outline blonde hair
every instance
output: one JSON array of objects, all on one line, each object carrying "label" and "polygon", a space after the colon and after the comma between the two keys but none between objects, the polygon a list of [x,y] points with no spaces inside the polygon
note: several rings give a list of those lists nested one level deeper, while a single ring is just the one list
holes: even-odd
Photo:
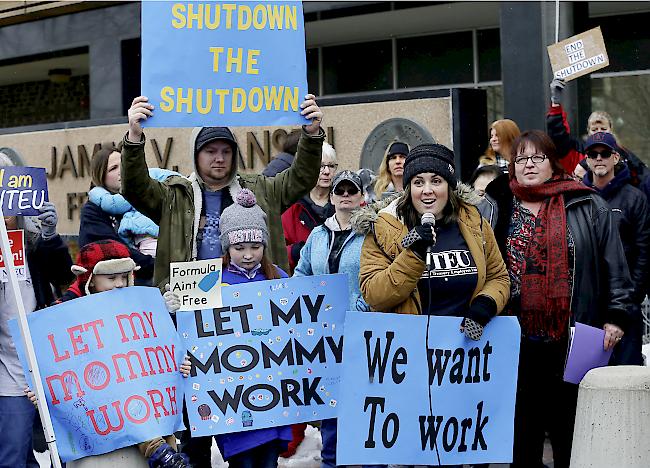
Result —
[{"label": "blonde hair", "polygon": [[614,130],[613,121],[611,115],[604,111],[595,111],[590,114],[587,123],[587,132],[589,135],[590,131],[591,125],[596,122],[606,122],[610,129],[610,133],[614,134]]},{"label": "blonde hair", "polygon": [[[388,153],[391,147],[394,143],[399,142],[404,143],[395,137],[387,146],[381,163],[379,169],[379,173],[376,179],[374,187],[374,191],[379,200],[388,187],[392,182],[392,178],[388,165]],[[410,152],[410,146],[405,143],[408,148]]]},{"label": "blonde hair", "polygon": [[[521,131],[515,122],[509,119],[503,119],[493,122],[489,129],[490,137],[491,139],[491,130],[494,129],[499,140],[499,144],[501,148],[499,155],[509,161],[511,158],[511,149],[513,141],[520,135]],[[480,158],[481,164],[496,164],[497,160],[496,155],[488,140],[488,146],[484,155]]]}]

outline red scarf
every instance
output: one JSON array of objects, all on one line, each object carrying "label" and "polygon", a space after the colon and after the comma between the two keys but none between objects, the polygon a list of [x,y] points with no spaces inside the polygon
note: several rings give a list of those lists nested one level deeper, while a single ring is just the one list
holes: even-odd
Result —
[{"label": "red scarf", "polygon": [[521,306],[520,323],[525,334],[539,336],[541,330],[550,338],[557,340],[566,333],[571,310],[571,295],[569,273],[566,215],[563,194],[578,192],[593,193],[591,189],[565,176],[555,176],[547,182],[533,187],[521,186],[514,177],[510,182],[510,189],[518,199],[528,202],[543,202],[538,213],[538,223],[527,247],[521,280]]}]

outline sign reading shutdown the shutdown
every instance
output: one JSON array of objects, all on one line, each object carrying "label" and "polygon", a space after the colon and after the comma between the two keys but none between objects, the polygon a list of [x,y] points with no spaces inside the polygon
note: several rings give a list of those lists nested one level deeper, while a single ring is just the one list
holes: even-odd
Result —
[{"label": "sign reading shutdown the shutdown", "polygon": [[240,2],[173,2],[143,1],[142,6],[142,92],[155,107],[154,117],[146,121],[146,125],[156,127],[185,127],[219,125],[234,126],[293,125],[306,122],[299,114],[299,106],[307,92],[304,26],[302,3],[298,1]]},{"label": "sign reading shutdown the shutdown", "polygon": [[512,459],[514,413],[520,333],[519,325],[515,317],[496,317],[486,327],[480,341],[472,341],[458,331],[462,318],[454,317],[416,316],[380,313],[348,313],[345,322],[345,345],[341,386],[342,392],[338,415],[337,462],[342,465],[376,464],[447,465],[482,463],[509,463]]},{"label": "sign reading shutdown the shutdown", "polygon": [[[60,456],[65,461],[106,453],[182,429],[182,391],[183,379],[179,369],[183,354],[180,341],[159,290],[155,288],[128,287],[82,297],[30,314],[28,319],[33,341],[40,344],[35,350]],[[8,323],[29,382],[29,374],[17,320]]]},{"label": "sign reading shutdown the shutdown", "polygon": [[338,409],[340,368],[342,353],[344,316],[348,303],[348,283],[345,275],[339,274],[254,282],[222,287],[222,308],[177,313],[178,330],[192,362],[191,376],[186,386],[185,397],[192,437],[244,431],[335,417]]},{"label": "sign reading shutdown the shutdown", "polygon": [[550,61],[555,78],[562,79],[569,81],[579,77],[593,72],[603,68],[610,64],[600,26],[547,47]]}]

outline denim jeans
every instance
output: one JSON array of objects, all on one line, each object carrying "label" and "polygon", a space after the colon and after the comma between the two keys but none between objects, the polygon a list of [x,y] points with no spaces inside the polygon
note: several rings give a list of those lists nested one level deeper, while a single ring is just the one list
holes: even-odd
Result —
[{"label": "denim jeans", "polygon": [[34,456],[32,445],[32,433],[36,410],[32,403],[24,396],[9,397],[0,395],[0,433],[3,439],[0,445],[0,468],[40,468]]}]

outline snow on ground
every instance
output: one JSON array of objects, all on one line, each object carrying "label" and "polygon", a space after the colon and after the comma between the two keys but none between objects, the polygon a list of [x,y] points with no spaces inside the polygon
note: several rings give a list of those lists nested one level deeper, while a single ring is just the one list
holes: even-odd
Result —
[{"label": "snow on ground", "polygon": [[[318,429],[308,425],[305,434],[305,438],[298,448],[296,454],[292,457],[287,459],[279,458],[279,468],[320,468],[320,461],[321,463],[320,453],[322,445],[320,433]],[[215,442],[213,440],[212,451],[212,459],[211,463],[213,468],[227,468],[229,464],[224,461],[219,451]],[[34,452],[41,468],[50,468],[49,451],[43,453]]]}]

